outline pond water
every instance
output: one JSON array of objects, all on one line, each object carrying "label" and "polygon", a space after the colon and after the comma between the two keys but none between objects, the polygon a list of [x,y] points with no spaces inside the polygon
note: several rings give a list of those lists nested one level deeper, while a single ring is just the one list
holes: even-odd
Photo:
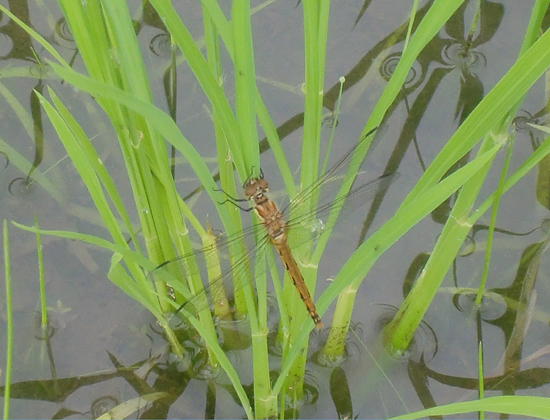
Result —
[{"label": "pond water", "polygon": [[[311,333],[304,402],[286,415],[304,418],[389,417],[429,407],[476,398],[478,341],[482,339],[485,355],[486,395],[550,395],[550,359],[548,347],[549,267],[545,254],[547,241],[548,193],[543,190],[534,170],[502,198],[487,288],[491,291],[478,317],[473,314],[470,294],[457,290],[477,287],[482,273],[489,215],[485,215],[471,231],[461,256],[453,265],[415,337],[413,348],[402,360],[384,361],[377,343],[380,329],[395,313],[432,250],[447,217],[452,199],[416,226],[379,259],[360,288],[347,345],[347,358],[335,366],[320,366],[315,355],[327,338],[333,308],[323,315],[324,331]],[[166,391],[173,397],[162,404],[150,404],[130,416],[148,418],[243,418],[245,413],[235,400],[228,379],[202,371],[204,352],[189,346],[193,368],[183,372],[174,365],[153,315],[106,279],[111,255],[90,245],[49,236],[42,237],[47,295],[51,325],[49,340],[40,340],[38,267],[35,236],[9,225],[10,252],[15,330],[10,418],[95,417],[116,405],[148,393]],[[366,162],[367,180],[392,171],[401,173],[381,201],[358,210],[336,229],[321,264],[319,278],[331,279],[364,238],[365,220],[374,217],[366,235],[387,221],[461,122],[516,60],[529,18],[531,2],[482,0],[478,27],[469,41],[468,31],[476,9],[468,2],[420,55],[400,96],[388,114],[386,131]],[[0,213],[3,219],[31,226],[36,214],[41,228],[75,231],[109,238],[84,186],[32,92],[54,89],[93,141],[136,224],[137,217],[115,133],[92,97],[72,88],[38,67],[35,57],[47,57],[45,51],[4,14],[0,21],[1,90],[0,173]],[[401,1],[349,1],[332,3],[328,39],[323,112],[330,116],[338,97],[339,77],[346,77],[332,156],[340,156],[356,142],[374,106],[391,75],[402,52],[409,11]],[[301,4],[285,1],[253,2],[259,8],[252,17],[257,85],[279,133],[291,170],[298,171],[303,117],[303,18]],[[176,122],[216,174],[215,145],[209,104],[188,66],[178,66]],[[129,2],[157,107],[169,112],[163,76],[170,61],[170,39],[151,5],[140,11],[136,2]],[[85,70],[56,2],[4,1],[0,3],[40,33],[79,71]],[[548,96],[541,80],[521,104],[510,171],[517,168],[544,137],[528,127],[525,122],[545,123]],[[174,4],[195,39],[202,38],[200,1],[184,0]],[[272,153],[262,141],[262,169],[276,194],[283,188]],[[252,381],[247,361],[251,354],[246,339],[229,353],[248,386]],[[199,186],[189,166],[177,164],[177,189],[185,197]],[[205,196],[192,197],[189,203],[216,226],[215,209]],[[5,360],[5,300],[0,298],[0,360]],[[517,300],[528,295],[527,318],[519,335]],[[487,176],[487,192],[493,191],[499,179],[499,164]],[[231,93],[233,74],[226,74],[226,90]],[[317,297],[330,283],[318,281]],[[418,20],[425,14],[430,1],[419,8]],[[510,372],[511,354],[519,364]],[[29,174],[34,160],[38,168]]]}]

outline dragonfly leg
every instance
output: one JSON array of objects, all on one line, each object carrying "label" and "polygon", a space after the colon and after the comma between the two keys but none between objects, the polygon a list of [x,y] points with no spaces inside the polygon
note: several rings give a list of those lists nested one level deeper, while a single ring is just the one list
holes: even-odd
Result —
[{"label": "dragonfly leg", "polygon": [[247,199],[243,199],[235,198],[230,195],[222,189],[214,189],[214,191],[218,192],[222,192],[227,198],[227,199],[223,201],[218,203],[218,204],[222,205],[226,203],[227,202],[229,202],[240,209],[246,212],[248,212],[252,210],[254,208],[250,207],[244,208],[239,205],[238,203],[242,202],[246,202],[250,201]]}]

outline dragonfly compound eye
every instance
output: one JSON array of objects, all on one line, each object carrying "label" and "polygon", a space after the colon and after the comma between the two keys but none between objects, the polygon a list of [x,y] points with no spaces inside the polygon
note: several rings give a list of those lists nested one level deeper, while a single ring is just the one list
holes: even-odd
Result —
[{"label": "dragonfly compound eye", "polygon": [[267,180],[254,178],[252,179],[251,179],[245,184],[245,188],[244,193],[246,197],[250,197],[254,196],[257,192],[261,191],[263,192],[267,192],[269,188]]}]

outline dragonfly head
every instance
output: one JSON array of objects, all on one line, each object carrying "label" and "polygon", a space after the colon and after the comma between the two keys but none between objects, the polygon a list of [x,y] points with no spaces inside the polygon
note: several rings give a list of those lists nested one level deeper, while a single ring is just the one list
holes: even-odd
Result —
[{"label": "dragonfly head", "polygon": [[251,178],[245,183],[244,188],[244,193],[247,198],[251,198],[259,193],[263,194],[269,191],[269,187],[268,182],[262,178]]}]

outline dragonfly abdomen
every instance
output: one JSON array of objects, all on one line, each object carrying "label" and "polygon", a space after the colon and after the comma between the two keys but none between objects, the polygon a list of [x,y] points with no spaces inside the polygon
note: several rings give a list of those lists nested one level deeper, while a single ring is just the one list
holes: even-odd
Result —
[{"label": "dragonfly abdomen", "polygon": [[293,256],[286,240],[286,234],[282,236],[285,240],[272,239],[273,244],[279,254],[281,259],[301,298],[305,305],[310,316],[318,329],[322,329],[323,325],[302,275]]}]

